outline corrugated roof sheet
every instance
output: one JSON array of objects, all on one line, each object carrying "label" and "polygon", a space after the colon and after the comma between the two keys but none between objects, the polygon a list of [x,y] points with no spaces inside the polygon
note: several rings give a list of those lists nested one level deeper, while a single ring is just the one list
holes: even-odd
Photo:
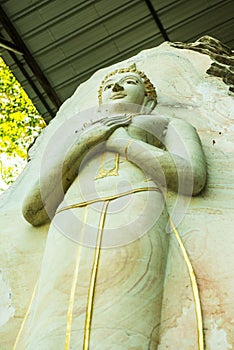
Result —
[{"label": "corrugated roof sheet", "polygon": [[[88,78],[98,69],[105,66],[127,58],[144,49],[159,45],[164,41],[164,37],[152,15],[146,1],[142,0],[85,0],[6,0],[1,2],[1,6],[47,79],[51,86],[62,102],[72,95],[79,84]],[[232,48],[234,27],[232,18],[234,7],[233,1],[229,0],[199,0],[193,1],[189,0],[151,0],[151,3],[171,41],[191,42],[206,34],[215,37]],[[15,62],[10,52],[2,49],[2,56],[23,86],[44,118],[50,120],[50,114]],[[39,90],[54,113],[57,109],[50,100],[49,96],[43,89],[27,64],[23,55],[17,55],[17,57]],[[0,34],[9,41],[14,42],[4,26],[0,24]]]}]

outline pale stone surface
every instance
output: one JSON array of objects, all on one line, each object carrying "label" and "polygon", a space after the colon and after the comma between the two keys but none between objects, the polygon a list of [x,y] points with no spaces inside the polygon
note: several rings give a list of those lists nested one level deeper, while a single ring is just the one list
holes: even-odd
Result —
[{"label": "pale stone surface", "polygon": [[[182,119],[197,127],[206,155],[208,170],[208,178],[206,187],[202,194],[188,201],[185,196],[179,199],[171,192],[167,194],[168,209],[181,234],[196,273],[201,297],[207,350],[231,349],[234,342],[233,333],[234,312],[233,307],[234,279],[233,266],[233,249],[234,243],[232,222],[234,217],[233,208],[234,203],[232,173],[234,163],[233,150],[233,99],[228,93],[228,87],[220,79],[205,74],[212,62],[209,56],[189,50],[173,48],[166,43],[157,48],[148,50],[117,66],[125,66],[133,62],[150,77],[158,91],[158,103],[154,113],[168,117]],[[31,226],[22,218],[21,209],[25,190],[36,177],[40,170],[40,162],[48,148],[47,142],[54,136],[57,128],[79,111],[85,110],[84,119],[87,115],[86,109],[90,108],[90,101],[97,101],[97,88],[104,74],[114,68],[109,68],[98,72],[86,83],[80,86],[72,98],[65,102],[56,118],[46,130],[34,148],[35,155],[22,176],[7,193],[2,196],[1,227],[1,245],[0,264],[3,276],[12,293],[12,304],[16,314],[0,328],[2,348],[11,350],[30,300],[34,286],[37,281],[46,241],[47,225],[37,228]],[[55,350],[55,340],[64,349],[64,327],[61,333],[61,317],[67,310],[71,282],[77,245],[62,236],[57,237],[51,234],[47,243],[47,251],[44,259],[55,256],[55,261],[50,262],[54,273],[44,277],[48,282],[38,298],[51,289],[55,293],[49,294],[46,304],[34,314],[35,319],[31,320],[32,312],[25,329],[24,337],[34,345],[29,349],[43,349],[38,341],[54,329],[58,335],[57,339],[51,339],[47,349]],[[179,248],[175,238],[171,235],[167,269],[167,276],[164,288],[163,309],[160,350],[167,349],[195,350],[197,346],[196,324],[191,286],[187,270]],[[137,345],[145,343],[127,331],[121,333],[122,328],[126,330],[127,324],[121,324],[119,334],[108,330],[102,331],[94,337],[100,341],[90,349],[119,349],[115,340],[124,336],[134,341],[127,349],[157,349],[156,344],[146,339],[147,347]],[[128,283],[134,284],[134,279],[138,278],[134,273],[135,266],[131,264],[133,252],[130,247],[124,247],[121,254],[123,265],[129,273]],[[83,301],[82,306],[76,304],[75,309],[80,311],[80,318],[74,320],[77,329],[82,329],[85,305],[85,287],[80,297]],[[148,318],[142,309],[142,317],[129,323],[135,323],[135,329]],[[92,258],[85,247],[86,268],[92,264]],[[129,296],[129,308],[126,315],[131,315],[131,310],[137,301]],[[108,297],[108,285],[104,290],[103,300],[111,301],[113,289]],[[112,267],[121,280],[121,264]],[[106,305],[102,300],[97,310],[101,316]],[[54,322],[48,322],[47,312],[54,316]],[[57,255],[48,251],[52,247],[58,251]],[[67,273],[59,274],[58,266]],[[147,294],[147,288],[154,288],[152,283],[143,291]],[[141,249],[137,240],[134,249]],[[73,343],[78,341],[72,332]],[[147,244],[144,244],[145,253],[147,257]],[[48,266],[48,261],[44,260],[43,265]],[[111,344],[105,343],[110,339]],[[55,307],[60,304],[61,309]],[[19,345],[19,349],[26,349]]]},{"label": "pale stone surface", "polygon": [[10,288],[4,280],[2,275],[0,271],[0,326],[1,326],[7,322],[14,314],[14,309],[11,304],[11,290]]}]

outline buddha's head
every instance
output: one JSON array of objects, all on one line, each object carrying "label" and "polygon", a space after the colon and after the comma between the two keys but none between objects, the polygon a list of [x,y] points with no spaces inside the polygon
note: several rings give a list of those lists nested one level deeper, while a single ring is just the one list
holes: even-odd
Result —
[{"label": "buddha's head", "polygon": [[[155,106],[157,101],[157,97],[155,89],[153,85],[150,81],[148,77],[142,72],[137,70],[136,65],[134,64],[126,68],[121,68],[114,71],[105,76],[102,82],[98,92],[99,105],[103,105],[107,106],[116,112],[124,112],[123,108],[127,109],[127,112],[141,112],[143,108],[148,114],[152,111]],[[131,111],[128,109],[132,109]]]}]

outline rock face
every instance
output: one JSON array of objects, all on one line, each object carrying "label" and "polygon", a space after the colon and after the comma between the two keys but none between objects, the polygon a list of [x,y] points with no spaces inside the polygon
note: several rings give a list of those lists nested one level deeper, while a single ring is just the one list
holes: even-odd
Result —
[{"label": "rock face", "polygon": [[222,78],[223,82],[229,86],[229,91],[234,93],[234,70],[233,72],[234,60],[233,53],[231,49],[223,44],[219,41],[213,38],[208,36],[204,36],[199,39],[194,43],[172,43],[171,45],[174,47],[184,49],[188,49],[192,50],[208,55],[212,58],[213,62],[207,71],[209,75]]},{"label": "rock face", "polygon": [[[152,113],[173,118],[180,118],[192,124],[198,130],[206,157],[208,175],[205,189],[197,196],[190,198],[170,192],[166,194],[168,211],[179,232],[196,275],[203,317],[204,350],[230,350],[234,342],[233,328],[234,310],[233,302],[234,286],[233,258],[234,244],[233,230],[234,208],[234,193],[232,173],[234,165],[234,129],[232,124],[234,117],[232,51],[214,38],[204,37],[192,44],[174,43],[165,43],[155,48],[147,50],[128,60],[96,72],[93,77],[79,87],[72,97],[64,103],[57,115],[36,143],[31,154],[32,159],[21,176],[8,191],[1,196],[0,261],[0,312],[0,328],[1,349],[8,350],[43,349],[60,350],[69,348],[65,342],[66,324],[62,333],[56,333],[61,317],[71,305],[71,291],[70,278],[73,274],[75,261],[69,258],[77,248],[76,244],[66,237],[53,235],[47,236],[49,224],[34,228],[24,220],[22,213],[22,205],[27,188],[42,171],[41,164],[49,147],[53,147],[53,139],[61,126],[70,121],[75,114],[80,113],[80,124],[73,127],[74,134],[87,119],[87,110],[91,118],[97,104],[97,89],[104,75],[118,67],[124,67],[136,62],[138,68],[146,73],[156,87],[158,98],[158,104]],[[170,240],[163,296],[159,345],[154,341],[153,332],[147,335],[146,343],[149,349],[191,350],[203,348],[198,343],[196,312],[192,287],[184,257],[173,232],[170,232]],[[137,278],[131,254],[127,247],[121,251],[122,257],[119,264],[116,257],[113,273],[122,278],[123,268],[133,286]],[[101,326],[104,331],[98,335],[99,342],[91,345],[90,350],[105,349],[123,349],[108,328],[108,324],[104,318]],[[133,327],[138,330],[148,317],[143,308],[141,318],[136,320],[132,329],[128,329],[122,334],[119,329],[120,337],[130,338]],[[106,300],[111,300],[108,290],[108,281],[111,277],[107,267],[103,266],[103,292]],[[83,315],[85,304],[82,300],[86,297],[81,293],[80,299],[74,299],[74,311]],[[144,295],[139,294],[140,298],[132,298],[130,293],[127,314],[134,313],[135,303],[141,303]],[[78,344],[75,330],[80,328],[80,319],[73,316],[76,324],[72,326],[71,343]],[[137,337],[127,349],[146,349],[140,345],[140,336],[138,342]],[[49,332],[57,338],[49,337],[47,345],[40,348],[40,343]],[[39,276],[47,282],[44,289],[36,289]],[[46,301],[35,311],[35,302],[40,299]],[[149,293],[155,287],[153,282],[147,286],[145,293]],[[105,304],[99,305],[96,299],[98,309],[105,313]],[[86,255],[88,267],[91,260],[87,249]],[[47,271],[48,263],[53,271],[53,276]],[[52,309],[54,300],[60,308]],[[144,254],[150,254],[150,250],[145,249]]]}]

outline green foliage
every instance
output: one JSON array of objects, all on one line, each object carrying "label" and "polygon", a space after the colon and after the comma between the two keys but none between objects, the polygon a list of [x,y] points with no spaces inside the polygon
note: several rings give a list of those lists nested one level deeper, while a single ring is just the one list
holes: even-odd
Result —
[{"label": "green foliage", "polygon": [[34,139],[40,133],[41,129],[45,126],[45,122],[39,114],[29,98],[12,73],[0,57],[0,161],[2,181],[8,184],[12,183],[24,165],[27,157],[27,149]]}]

